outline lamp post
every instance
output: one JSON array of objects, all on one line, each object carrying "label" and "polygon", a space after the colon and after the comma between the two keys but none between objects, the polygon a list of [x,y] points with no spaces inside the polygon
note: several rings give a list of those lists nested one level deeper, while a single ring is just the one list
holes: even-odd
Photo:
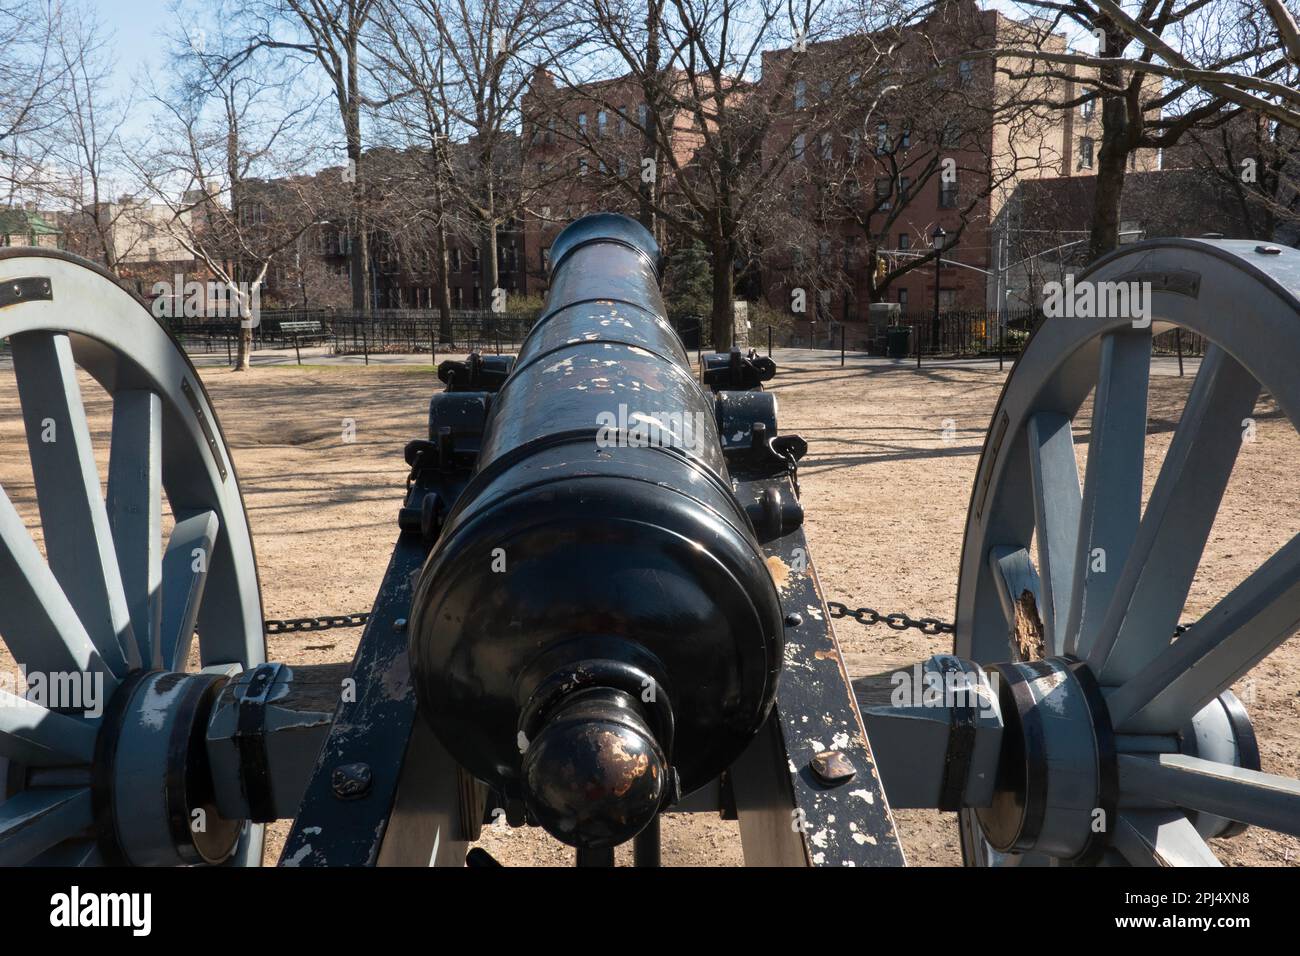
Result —
[{"label": "lamp post", "polygon": [[[940,273],[942,262],[942,252],[944,248],[947,234],[941,225],[936,225],[935,229],[931,235],[932,247],[935,252],[935,278],[934,311],[932,327],[932,341],[938,338],[940,323]],[[918,368],[919,366],[920,346],[918,341]]]}]

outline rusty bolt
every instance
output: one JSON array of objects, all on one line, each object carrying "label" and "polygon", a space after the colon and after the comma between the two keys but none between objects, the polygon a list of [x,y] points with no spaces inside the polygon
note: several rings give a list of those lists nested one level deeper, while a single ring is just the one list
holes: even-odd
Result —
[{"label": "rusty bolt", "polygon": [[815,755],[810,762],[810,768],[819,781],[827,786],[834,786],[848,782],[856,775],[856,768],[844,753],[840,751],[824,751]]},{"label": "rusty bolt", "polygon": [[801,615],[797,613],[791,613],[786,616],[784,623],[787,627],[797,627],[801,625],[803,620]]},{"label": "rusty bolt", "polygon": [[332,790],[336,797],[343,800],[359,799],[369,792],[372,782],[372,772],[369,764],[358,762],[338,765],[333,771],[331,777]]}]

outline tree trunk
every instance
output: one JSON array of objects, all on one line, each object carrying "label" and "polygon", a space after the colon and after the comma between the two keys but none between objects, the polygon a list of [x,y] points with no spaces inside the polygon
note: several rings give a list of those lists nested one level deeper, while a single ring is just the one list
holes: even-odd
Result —
[{"label": "tree trunk", "polygon": [[1118,247],[1121,209],[1121,200],[1129,151],[1124,142],[1118,141],[1108,129],[1103,135],[1103,142],[1097,158],[1097,169],[1093,212],[1089,242],[1089,260],[1093,261]]},{"label": "tree trunk", "polygon": [[446,227],[441,222],[437,229],[437,252],[440,272],[439,309],[439,340],[445,344],[454,345],[454,340],[451,319],[450,264]]},{"label": "tree trunk", "polygon": [[[251,367],[251,355],[253,348],[253,329],[251,323],[254,316],[242,314],[244,310],[236,309],[236,319],[238,326],[238,350],[234,370],[240,372],[249,371]],[[241,263],[237,261],[227,272],[227,275],[232,276],[237,288],[246,274]],[[229,302],[230,296],[236,294],[230,289],[226,290],[226,301]]]},{"label": "tree trunk", "polygon": [[[1097,165],[1093,212],[1089,242],[1089,262],[1118,248],[1119,242],[1120,206],[1128,156],[1131,150],[1128,110],[1128,103],[1124,97],[1111,95],[1102,99],[1102,141],[1096,159]],[[1118,56],[1127,41],[1118,31],[1109,30],[1106,37],[1106,56]],[[1117,87],[1123,81],[1119,68],[1107,66],[1100,71],[1101,79]]]},{"label": "tree trunk", "polygon": [[363,205],[359,197],[359,185],[354,183],[353,215],[354,229],[350,266],[353,308],[368,316],[371,310],[371,299],[369,285],[368,254],[368,238]]},{"label": "tree trunk", "polygon": [[724,352],[730,350],[733,340],[734,306],[733,302],[734,274],[734,251],[733,244],[724,239],[715,239],[712,245],[711,266],[713,285],[712,308],[712,346],[715,351]]},{"label": "tree trunk", "polygon": [[234,371],[250,371],[251,363],[252,341],[253,331],[252,327],[246,325],[244,321],[240,321],[239,328],[238,348]]},{"label": "tree trunk", "polygon": [[495,301],[495,292],[500,286],[498,256],[498,239],[495,218],[491,217],[483,225],[483,231],[480,249],[480,279],[483,289],[483,302],[488,308],[492,308]]}]

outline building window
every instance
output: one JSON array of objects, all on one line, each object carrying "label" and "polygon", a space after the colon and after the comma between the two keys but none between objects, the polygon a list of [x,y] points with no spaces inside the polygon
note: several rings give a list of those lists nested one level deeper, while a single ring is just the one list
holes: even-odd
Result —
[{"label": "building window", "polygon": [[959,145],[961,131],[959,126],[954,120],[946,120],[943,125],[940,134],[940,147],[951,148]]},{"label": "building window", "polygon": [[906,201],[909,197],[911,181],[910,177],[902,176],[900,180],[899,188],[900,202]]},{"label": "building window", "polygon": [[973,62],[969,60],[961,60],[958,64],[959,86],[965,87],[969,85],[973,78]]},{"label": "building window", "polygon": [[908,290],[904,289],[899,289],[897,295],[897,300],[902,310],[905,311],[908,304]]},{"label": "building window", "polygon": [[1092,137],[1080,137],[1079,146],[1079,153],[1078,166],[1082,169],[1089,169],[1093,167],[1094,142]]},{"label": "building window", "polygon": [[794,138],[793,145],[793,157],[797,160],[803,158],[806,148],[806,138],[805,134],[801,133]]},{"label": "building window", "polygon": [[955,306],[956,290],[948,289],[939,289],[939,308],[942,310],[952,310]]},{"label": "building window", "polygon": [[548,120],[545,138],[546,143],[551,144],[555,143],[555,132],[556,124],[554,118]]},{"label": "building window", "polygon": [[939,207],[948,209],[955,208],[957,204],[958,188],[956,183],[945,183],[941,182],[939,194]]},{"label": "building window", "polygon": [[649,116],[648,118],[648,106],[645,104],[640,104],[637,109],[638,124],[641,131],[644,132],[648,129]]},{"label": "building window", "polygon": [[452,249],[450,255],[451,269],[454,271],[461,271],[461,251],[458,249]]},{"label": "building window", "polygon": [[1084,120],[1089,120],[1093,117],[1095,110],[1095,99],[1089,99],[1081,104],[1080,109],[1081,115]]},{"label": "building window", "polygon": [[851,162],[856,162],[859,158],[861,146],[861,134],[857,129],[853,129],[849,135],[848,157]]},{"label": "building window", "polygon": [[877,202],[877,207],[882,210],[888,210],[890,207],[890,198],[892,194],[892,180],[886,176],[875,180],[874,194]]},{"label": "building window", "polygon": [[627,160],[623,157],[619,157],[617,164],[617,173],[620,178],[626,178],[627,174]]},{"label": "building window", "polygon": [[589,168],[588,160],[584,157],[580,157],[578,161],[578,173],[581,177],[587,175]]},{"label": "building window", "polygon": [[888,123],[878,123],[876,133],[876,154],[883,154],[889,151],[889,128]]},{"label": "building window", "polygon": [[828,132],[821,135],[821,155],[823,160],[828,162],[832,160],[833,156],[833,143],[832,134]]},{"label": "building window", "polygon": [[819,242],[818,248],[819,254],[819,258],[824,261],[830,259],[830,240],[822,238]]},{"label": "building window", "polygon": [[906,251],[910,249],[910,234],[905,232],[899,234],[898,245],[898,249],[901,251]]},{"label": "building window", "polygon": [[624,108],[619,108],[616,128],[618,137],[626,136],[628,131],[628,117]]},{"label": "building window", "polygon": [[796,81],[794,85],[794,107],[797,111],[806,108],[806,81],[801,79]]},{"label": "building window", "polygon": [[578,126],[580,135],[585,136],[587,132],[587,114],[584,112],[578,114]]}]

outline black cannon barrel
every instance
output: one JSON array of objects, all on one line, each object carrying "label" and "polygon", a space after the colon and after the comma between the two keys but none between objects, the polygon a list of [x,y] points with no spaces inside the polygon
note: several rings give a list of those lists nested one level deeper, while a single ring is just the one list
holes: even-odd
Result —
[{"label": "black cannon barrel", "polygon": [[667,320],[658,286],[660,253],[650,233],[627,217],[600,213],[573,222],[552,245],[551,286],[545,311],[522,346],[515,366],[490,405],[475,474],[453,508],[418,581],[413,603],[411,659],[421,710],[446,748],[475,776],[526,802],[533,816],[559,838],[579,847],[610,846],[632,837],[672,798],[708,783],[737,757],[770,711],[782,656],[782,618],[777,592],[748,518],[732,492],[715,422],[713,399],[691,375],[688,356]]}]

